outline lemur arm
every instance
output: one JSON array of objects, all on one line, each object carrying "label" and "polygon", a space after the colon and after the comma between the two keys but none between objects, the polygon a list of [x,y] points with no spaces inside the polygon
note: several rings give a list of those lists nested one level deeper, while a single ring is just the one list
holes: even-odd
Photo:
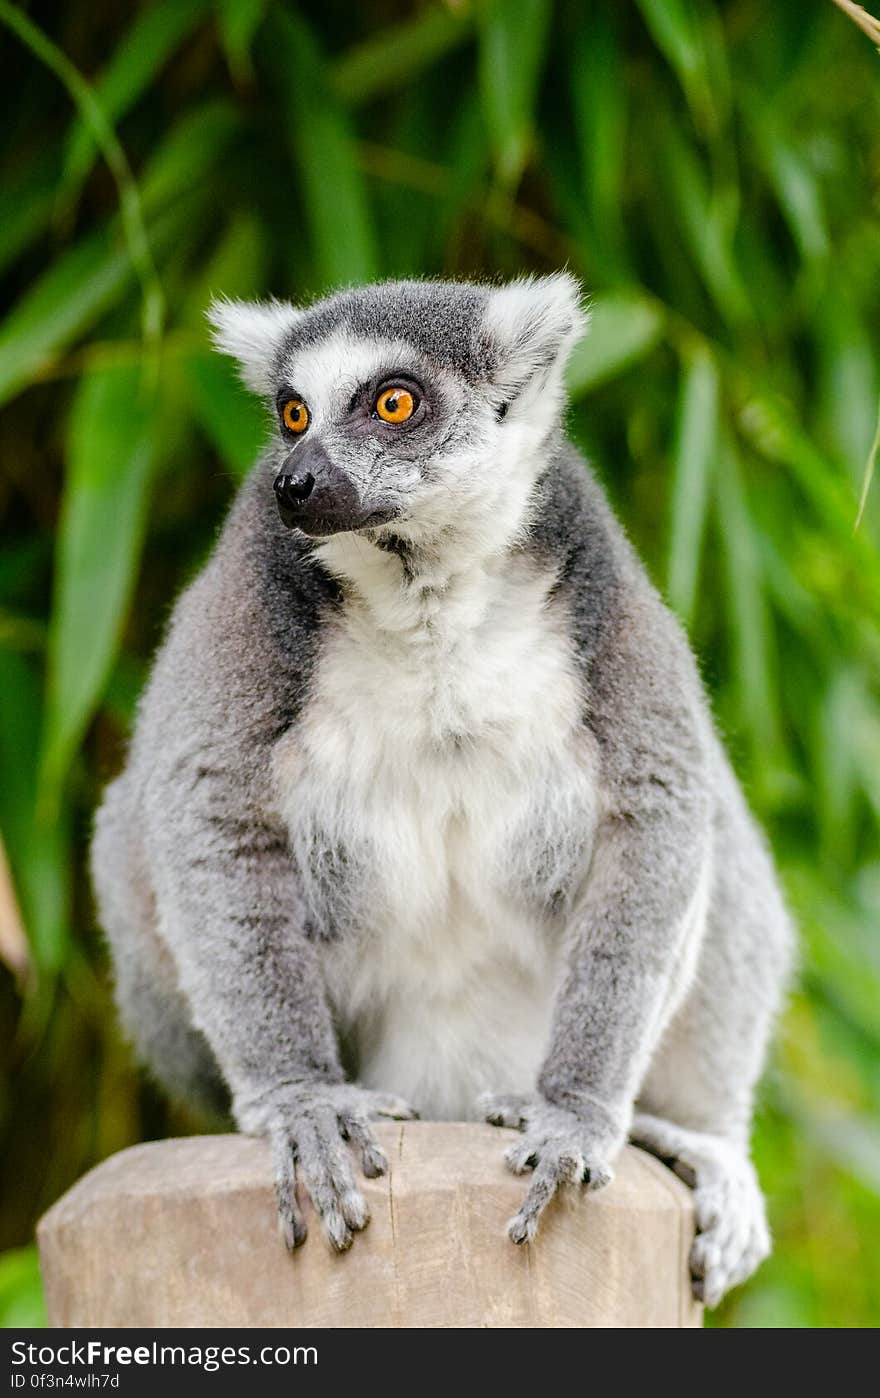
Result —
[{"label": "lemur arm", "polygon": [[[405,1117],[415,1115],[402,1100],[345,1082],[314,946],[306,935],[304,912],[285,832],[269,817],[245,782],[232,780],[222,754],[206,748],[176,767],[174,783],[156,783],[152,793],[154,834],[154,866],[162,870],[160,900],[182,990],[232,1092],[234,1117],[242,1131],[269,1137],[273,1147],[278,1205],[285,1238],[291,1248],[303,1241],[307,1231],[294,1194],[297,1167],[334,1247],[344,1250],[369,1218],[366,1205],[355,1185],[345,1140],[355,1143],[367,1176],[382,1174],[387,1165],[367,1123],[377,1116]],[[232,771],[242,772],[242,753],[238,751]]]},{"label": "lemur arm", "polygon": [[710,807],[698,721],[687,700],[687,687],[676,684],[676,665],[668,662],[652,636],[636,625],[617,637],[591,687],[590,722],[600,753],[603,812],[596,830],[586,889],[569,926],[566,970],[554,1013],[550,1043],[538,1080],[538,1093],[532,1097],[488,1096],[482,1105],[489,1121],[519,1128],[525,1135],[508,1152],[507,1161],[516,1173],[535,1170],[524,1206],[509,1227],[515,1242],[534,1237],[539,1213],[562,1182],[584,1182],[594,1189],[610,1181],[612,1161],[626,1139],[637,1092],[668,1016],[691,910],[695,908],[709,846]]},{"label": "lemur arm", "polygon": [[307,1080],[334,1084],[344,1078],[314,948],[304,934],[305,918],[285,831],[268,816],[253,792],[235,778],[243,766],[240,753],[231,772],[222,752],[205,745],[193,757],[176,762],[172,781],[155,780],[149,794],[155,816],[147,821],[159,876],[159,902],[166,925],[162,932],[173,954],[182,988],[191,1006],[194,1020],[207,1039],[230,1089],[237,1118],[247,1117],[262,1097],[274,1088]]}]

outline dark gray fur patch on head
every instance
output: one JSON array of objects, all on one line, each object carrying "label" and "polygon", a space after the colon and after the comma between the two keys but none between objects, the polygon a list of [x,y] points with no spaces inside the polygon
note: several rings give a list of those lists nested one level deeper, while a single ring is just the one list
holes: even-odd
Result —
[{"label": "dark gray fur patch on head", "polygon": [[442,368],[457,372],[473,383],[486,378],[497,364],[497,353],[483,326],[490,293],[487,287],[468,283],[417,281],[391,281],[343,291],[316,303],[304,313],[283,343],[278,360],[279,366],[291,355],[320,342],[342,327],[363,338],[405,341]]}]

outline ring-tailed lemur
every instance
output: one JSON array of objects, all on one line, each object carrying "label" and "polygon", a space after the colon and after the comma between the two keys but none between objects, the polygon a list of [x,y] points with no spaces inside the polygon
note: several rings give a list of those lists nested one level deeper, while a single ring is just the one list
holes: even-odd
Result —
[{"label": "ring-tailed lemur", "polygon": [[146,1063],[171,1092],[220,1103],[228,1090],[238,1127],[272,1140],[281,1223],[291,1248],[306,1236],[293,1185],[298,1171],[334,1245],[342,1250],[368,1219],[343,1142],[353,1142],[368,1177],[385,1169],[368,1122],[376,1117],[482,1118],[522,1132],[506,1162],[532,1179],[509,1235],[518,1243],[534,1237],[539,1214],[561,1184],[605,1185],[628,1135],[692,1178],[698,1228],[691,1259],[695,1291],[713,1305],[769,1251],[764,1206],[748,1151],[753,1091],[790,962],[791,932],[769,857],[715,734],[690,650],[561,426],[564,363],[584,324],[576,283],[562,273],[504,286],[401,281],[344,291],[308,307],[220,302],[212,310],[217,342],[273,410],[274,438],[235,503],[210,562],[180,600],[142,701],[126,771],[110,786],[97,820],[93,860],[100,911],[112,947],[121,1017]]}]

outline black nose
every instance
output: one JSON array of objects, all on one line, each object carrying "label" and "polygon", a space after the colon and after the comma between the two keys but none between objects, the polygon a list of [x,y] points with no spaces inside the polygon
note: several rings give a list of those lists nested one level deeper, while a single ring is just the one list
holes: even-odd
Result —
[{"label": "black nose", "polygon": [[299,475],[283,473],[274,480],[274,488],[279,504],[288,505],[299,503],[307,499],[311,494],[315,484],[315,478],[309,470]]},{"label": "black nose", "polygon": [[275,500],[282,523],[288,528],[294,528],[314,537],[362,527],[368,518],[372,519],[377,512],[364,504],[354,483],[347,471],[336,464],[318,438],[301,442],[290,452],[274,482]]}]

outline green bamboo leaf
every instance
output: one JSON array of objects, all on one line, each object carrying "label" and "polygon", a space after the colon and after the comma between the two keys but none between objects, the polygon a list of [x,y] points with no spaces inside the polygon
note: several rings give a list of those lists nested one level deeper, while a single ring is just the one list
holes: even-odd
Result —
[{"label": "green bamboo leaf", "polygon": [[817,350],[820,389],[818,407],[823,435],[837,458],[846,463],[853,485],[860,486],[864,476],[864,466],[874,434],[877,418],[878,363],[866,315],[860,314],[856,296],[851,289],[835,285],[816,306],[812,319],[812,331]]},{"label": "green bamboo leaf", "polygon": [[625,257],[626,232],[622,217],[624,203],[623,184],[626,161],[622,156],[625,147],[627,85],[622,69],[618,38],[609,14],[604,9],[593,14],[581,9],[569,69],[581,178],[580,198],[587,202],[592,242],[612,280],[622,280],[620,269]]},{"label": "green bamboo leaf", "polygon": [[[698,15],[690,0],[636,0],[645,22],[655,42],[676,74],[690,106],[698,120],[706,126],[716,121],[718,98],[726,96],[726,65],[717,53],[711,56],[707,51],[712,45],[716,50],[722,46],[717,22],[712,25],[711,6]],[[719,78],[724,85],[719,92]]]},{"label": "green bamboo leaf", "polygon": [[129,257],[142,289],[142,335],[154,371],[158,363],[158,351],[164,322],[164,296],[144,224],[144,213],[138,186],[116,133],[90,85],[62,49],[20,9],[6,0],[0,0],[0,19],[16,36],[34,58],[53,74],[65,89],[101,153],[116,185],[120,214],[120,224],[128,249]]},{"label": "green bamboo leaf", "polygon": [[567,380],[570,397],[576,399],[624,371],[645,357],[657,343],[664,329],[664,314],[660,305],[641,293],[635,291],[618,293],[596,298],[592,304],[589,331],[575,348],[569,362]]},{"label": "green bamboo leaf", "polygon": [[477,91],[471,88],[462,98],[448,125],[443,152],[445,175],[442,198],[435,198],[428,212],[430,234],[422,265],[443,267],[449,247],[468,215],[468,210],[480,198],[489,165],[489,157]]},{"label": "green bamboo leaf", "polygon": [[479,57],[479,79],[484,115],[499,179],[505,187],[512,188],[519,180],[528,158],[533,137],[535,108],[545,57],[552,7],[547,0],[495,0],[490,4],[482,4],[478,10]]},{"label": "green bamboo leaf", "polygon": [[874,695],[863,686],[853,732],[862,789],[873,810],[875,821],[880,825],[880,714]]},{"label": "green bamboo leaf", "polygon": [[229,144],[240,129],[240,118],[231,103],[221,99],[211,101],[188,112],[178,120],[146,166],[141,177],[141,192],[145,210],[151,215],[187,195],[210,175],[225,157]]},{"label": "green bamboo leaf", "polygon": [[703,55],[694,14],[686,0],[636,0],[654,40],[681,79],[683,86],[690,88],[699,80],[704,79]]},{"label": "green bamboo leaf", "polygon": [[21,165],[17,172],[6,174],[0,187],[0,272],[31,242],[42,233],[49,221],[54,203],[57,172],[57,152],[45,150]]},{"label": "green bamboo leaf", "polygon": [[880,403],[878,403],[878,413],[876,429],[868,455],[865,467],[855,523],[855,527],[857,530],[863,519],[875,473],[877,460],[880,453]]},{"label": "green bamboo leaf", "polygon": [[775,682],[771,657],[774,643],[764,589],[756,526],[750,511],[741,471],[731,443],[721,436],[715,473],[717,526],[723,549],[727,578],[724,599],[729,611],[733,685],[738,698],[737,711],[751,739],[758,776],[766,776],[767,763],[779,744],[778,688]]},{"label": "green bamboo leaf", "polygon": [[206,351],[189,357],[183,366],[190,385],[196,419],[234,476],[242,478],[254,463],[268,435],[268,423],[265,411],[243,387],[231,362],[224,357]]},{"label": "green bamboo leaf", "polygon": [[745,406],[740,416],[740,426],[755,449],[768,460],[786,465],[814,508],[825,529],[846,540],[849,553],[860,561],[864,583],[870,583],[876,598],[880,587],[880,558],[875,547],[863,532],[852,533],[857,507],[852,486],[834,462],[830,461],[802,429],[789,405],[784,400],[757,393]]},{"label": "green bamboo leaf", "polygon": [[861,757],[855,737],[864,703],[864,686],[862,677],[850,668],[841,667],[839,671],[833,672],[828,690],[823,698],[819,718],[820,727],[814,747],[816,761],[814,765],[818,789],[817,814],[819,819],[824,853],[830,864],[844,859],[855,838],[860,780]]},{"label": "green bamboo leaf", "polygon": [[685,368],[678,411],[671,500],[671,522],[668,569],[668,593],[671,603],[686,623],[693,620],[717,436],[718,406],[718,375],[714,361],[705,346],[698,346]]},{"label": "green bamboo leaf", "polygon": [[473,28],[473,11],[469,5],[457,5],[455,9],[435,6],[421,10],[408,19],[401,19],[343,53],[329,65],[328,76],[337,99],[347,105],[356,105],[411,82],[423,71],[433,65],[466,40]]},{"label": "green bamboo leaf", "polygon": [[41,652],[45,645],[45,628],[41,622],[9,610],[0,605],[0,645],[8,649],[25,653]]},{"label": "green bamboo leaf", "polygon": [[68,440],[68,463],[57,543],[55,588],[50,626],[47,708],[42,771],[46,803],[56,798],[71,760],[96,707],[116,653],[138,565],[146,520],[149,485],[156,458],[154,396],[144,390],[142,372],[138,364],[93,370],[80,384],[71,415]]},{"label": "green bamboo leaf", "polygon": [[751,106],[753,128],[761,155],[779,204],[803,258],[807,260],[822,260],[828,255],[829,241],[820,185],[803,156],[757,100]]},{"label": "green bamboo leaf", "polygon": [[862,1182],[867,1189],[880,1197],[880,1128],[874,1120],[862,1113],[809,1106],[804,1105],[804,1125],[837,1164]]},{"label": "green bamboo leaf", "polygon": [[137,703],[143,691],[148,675],[149,667],[147,663],[121,651],[108,679],[102,701],[102,711],[112,716],[118,727],[125,732],[132,732],[135,720]]},{"label": "green bamboo leaf", "polygon": [[46,537],[41,533],[28,533],[19,538],[11,538],[0,551],[0,597],[5,602],[21,601],[38,590],[46,555]]},{"label": "green bamboo leaf", "polygon": [[268,0],[216,0],[220,33],[231,72],[240,81],[251,75],[251,49],[254,38],[266,11]]},{"label": "green bamboo leaf", "polygon": [[185,301],[181,307],[180,319],[182,324],[195,324],[203,335],[206,329],[206,313],[212,299],[217,295],[245,299],[259,296],[264,288],[267,259],[266,232],[262,222],[249,210],[234,213],[206,264],[190,279]]},{"label": "green bamboo leaf", "polygon": [[824,879],[816,862],[808,865],[798,864],[791,880],[793,899],[805,936],[806,946],[805,967],[818,999],[834,1002],[848,1022],[857,1027],[859,1033],[877,1044],[880,1040],[876,1008],[880,994],[880,957],[874,932],[879,909],[876,897],[872,900],[869,883],[857,891],[847,889],[839,879],[840,863],[834,865],[834,877]]},{"label": "green bamboo leaf", "polygon": [[[93,91],[108,122],[114,125],[129,111],[154,82],[160,70],[208,8],[208,0],[155,0],[155,2],[136,14],[111,59],[94,84]],[[99,153],[90,128],[80,115],[74,122],[67,141],[59,194],[64,199],[72,199],[87,177]]]},{"label": "green bamboo leaf", "polygon": [[[62,253],[29,288],[7,316],[0,330],[0,406],[9,400],[50,365],[60,352],[88,330],[128,287],[132,274],[131,262],[117,235],[115,222]],[[221,159],[228,139],[236,127],[234,112],[225,104],[212,104],[182,122],[148,167],[144,183],[144,203],[147,211],[163,208],[149,230],[155,254],[177,243],[182,229],[191,226],[196,193],[208,169]]]},{"label": "green bamboo leaf", "polygon": [[828,253],[829,242],[819,183],[803,158],[788,144],[773,138],[768,154],[770,173],[775,185],[780,204],[805,259],[823,260]]},{"label": "green bamboo leaf", "polygon": [[377,275],[378,257],[374,232],[354,136],[349,119],[334,96],[326,77],[323,58],[312,32],[297,12],[271,11],[270,40],[263,53],[276,90],[286,129],[285,133],[300,174],[301,193],[310,230],[318,281],[327,286],[370,280]]},{"label": "green bamboo leaf", "polygon": [[[98,155],[89,125],[78,114],[70,132],[59,174],[59,151],[44,151],[32,156],[16,175],[6,175],[0,191],[0,270],[45,229],[60,196],[73,198]],[[143,90],[133,78],[146,78],[147,84],[180,37],[180,24],[186,24],[207,8],[207,0],[170,0],[141,12],[93,92],[111,121],[123,116]],[[189,130],[192,117],[189,113],[171,131]]]},{"label": "green bamboo leaf", "polygon": [[691,258],[723,316],[734,326],[753,319],[750,301],[733,254],[728,203],[714,199],[710,190],[708,176],[694,147],[683,134],[678,123],[659,116],[655,121],[658,153],[666,172],[668,207],[677,220]]},{"label": "green bamboo leaf", "polygon": [[91,236],[56,259],[6,318],[0,331],[0,404],[5,403],[50,363],[58,351],[91,327],[131,279],[131,264],[126,250],[118,244],[111,230],[104,229]]},{"label": "green bamboo leaf", "polygon": [[43,700],[37,675],[24,658],[0,646],[0,824],[28,937],[38,970],[52,975],[63,966],[70,943],[71,854],[68,812],[62,811],[55,820],[37,818],[37,780]]},{"label": "green bamboo leaf", "polygon": [[773,522],[779,517],[776,513],[768,520],[765,512],[762,537],[760,541],[761,564],[774,610],[780,618],[784,618],[803,645],[804,653],[827,669],[837,644],[830,631],[829,620],[820,598],[798,575],[796,564],[788,555],[788,539],[772,538]]}]

